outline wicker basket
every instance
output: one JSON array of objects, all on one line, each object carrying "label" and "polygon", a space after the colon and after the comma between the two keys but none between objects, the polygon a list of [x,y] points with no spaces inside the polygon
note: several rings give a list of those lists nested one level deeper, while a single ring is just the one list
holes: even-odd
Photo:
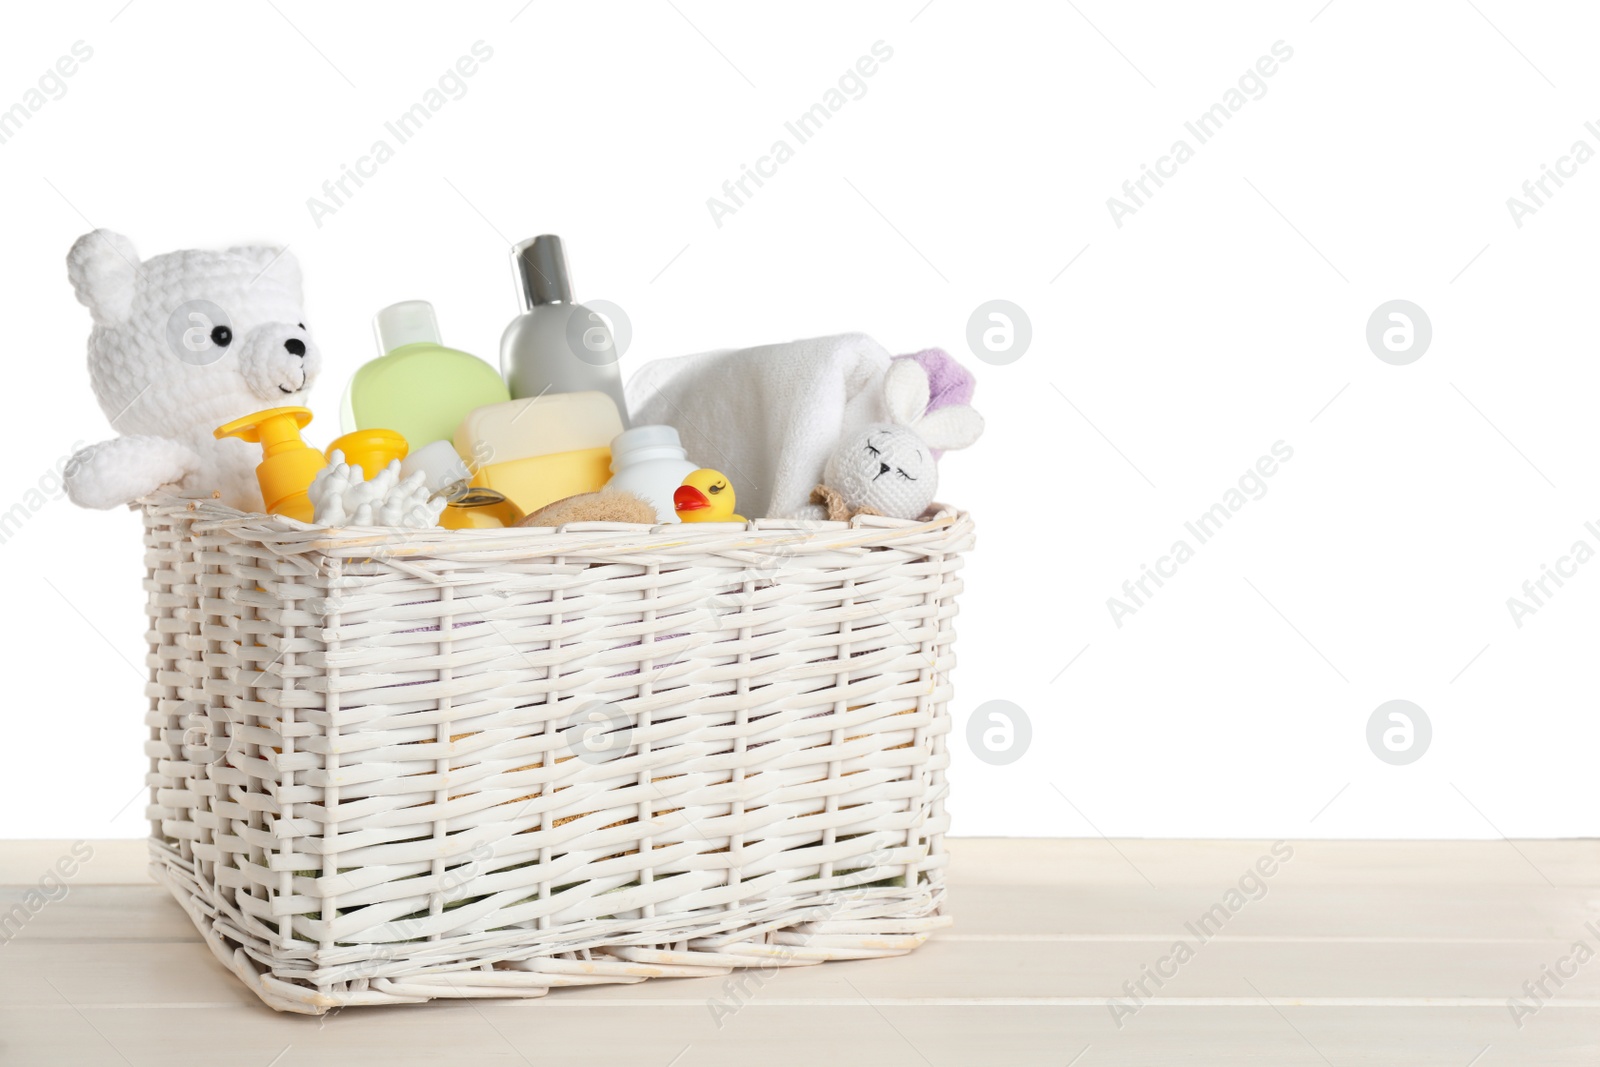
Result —
[{"label": "wicker basket", "polygon": [[144,502],[149,601],[151,864],[223,962],[275,1009],[302,1012],[453,997],[539,996],[550,988],[903,954],[943,924],[946,740],[960,554],[972,544],[971,518],[949,509],[928,520],[643,527],[608,524],[477,532],[326,530],[173,496]]}]

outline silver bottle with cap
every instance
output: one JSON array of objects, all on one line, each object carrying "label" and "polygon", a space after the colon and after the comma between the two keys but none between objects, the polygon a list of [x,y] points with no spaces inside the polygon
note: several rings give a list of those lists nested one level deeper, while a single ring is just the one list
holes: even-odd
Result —
[{"label": "silver bottle with cap", "polygon": [[522,313],[507,326],[501,341],[501,367],[514,400],[556,393],[599,391],[613,398],[625,428],[630,425],[614,341],[609,325],[600,315],[574,301],[560,237],[544,234],[516,244],[511,253]]}]

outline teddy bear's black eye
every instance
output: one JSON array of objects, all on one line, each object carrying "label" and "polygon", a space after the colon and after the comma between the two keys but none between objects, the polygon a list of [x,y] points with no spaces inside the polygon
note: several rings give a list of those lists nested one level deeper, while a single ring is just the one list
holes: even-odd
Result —
[{"label": "teddy bear's black eye", "polygon": [[211,330],[210,337],[213,343],[219,347],[226,347],[232,342],[232,331],[227,325],[218,325]]},{"label": "teddy bear's black eye", "polygon": [[305,327],[304,323],[297,323],[297,327],[303,330]]}]

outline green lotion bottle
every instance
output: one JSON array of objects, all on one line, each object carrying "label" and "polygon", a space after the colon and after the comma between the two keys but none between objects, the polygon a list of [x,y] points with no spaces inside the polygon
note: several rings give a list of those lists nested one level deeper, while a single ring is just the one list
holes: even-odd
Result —
[{"label": "green lotion bottle", "polygon": [[506,402],[510,397],[507,385],[493,366],[473,355],[443,346],[434,309],[427,301],[416,300],[397,303],[381,310],[374,318],[374,328],[381,356],[363,365],[352,378],[345,393],[341,421],[345,432],[378,428],[396,431],[405,437],[412,453],[437,440],[452,440],[460,421],[476,407]]}]

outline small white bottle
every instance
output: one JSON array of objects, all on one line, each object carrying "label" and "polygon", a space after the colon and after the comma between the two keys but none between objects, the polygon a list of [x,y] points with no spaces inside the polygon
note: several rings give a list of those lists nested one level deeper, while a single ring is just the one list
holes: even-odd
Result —
[{"label": "small white bottle", "polygon": [[606,487],[632,492],[655,507],[659,523],[679,522],[673,506],[673,494],[688,475],[699,469],[699,465],[689,461],[676,429],[665,425],[645,425],[626,430],[615,438],[611,445],[611,477]]},{"label": "small white bottle", "polygon": [[472,474],[449,440],[440,440],[412,450],[401,463],[400,474],[402,480],[421,470],[424,475],[424,483],[431,493],[453,499],[464,494],[469,487]]}]

